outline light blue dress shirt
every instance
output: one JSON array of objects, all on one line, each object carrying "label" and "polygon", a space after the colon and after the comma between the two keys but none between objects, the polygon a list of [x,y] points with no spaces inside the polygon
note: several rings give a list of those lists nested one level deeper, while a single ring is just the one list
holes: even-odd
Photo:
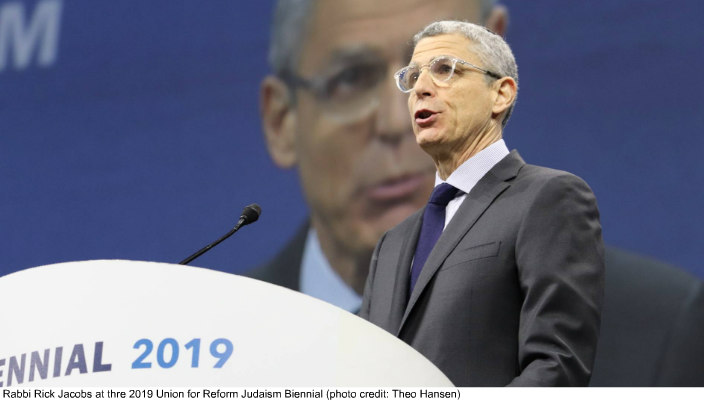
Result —
[{"label": "light blue dress shirt", "polygon": [[315,230],[311,228],[308,233],[303,254],[300,274],[300,291],[305,294],[312,296],[346,310],[355,313],[360,309],[362,302],[362,297],[343,281],[343,279],[334,271],[323,253]]}]

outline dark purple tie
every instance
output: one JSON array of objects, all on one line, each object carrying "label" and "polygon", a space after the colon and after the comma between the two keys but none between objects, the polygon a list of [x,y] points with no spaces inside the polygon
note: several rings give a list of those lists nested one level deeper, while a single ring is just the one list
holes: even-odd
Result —
[{"label": "dark purple tie", "polygon": [[450,184],[443,183],[435,187],[432,193],[424,212],[420,234],[417,244],[411,271],[411,275],[409,293],[411,293],[423,267],[428,257],[444,228],[445,218],[445,210],[447,205],[456,195],[459,190]]}]

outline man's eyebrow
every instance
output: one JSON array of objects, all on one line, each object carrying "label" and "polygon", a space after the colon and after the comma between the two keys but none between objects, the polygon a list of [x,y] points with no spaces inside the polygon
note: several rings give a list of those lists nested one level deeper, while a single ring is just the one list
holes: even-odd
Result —
[{"label": "man's eyebrow", "polygon": [[335,49],[330,56],[328,60],[328,65],[330,66],[345,65],[353,63],[363,62],[378,63],[385,62],[381,52],[371,47],[363,45],[358,46]]}]

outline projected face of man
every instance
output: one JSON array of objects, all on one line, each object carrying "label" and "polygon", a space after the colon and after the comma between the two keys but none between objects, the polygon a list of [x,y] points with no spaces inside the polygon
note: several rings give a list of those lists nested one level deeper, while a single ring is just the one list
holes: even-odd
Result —
[{"label": "projected face of man", "polygon": [[[445,19],[480,21],[479,1],[458,0],[422,1],[345,0],[341,1],[318,1],[314,7],[296,76],[313,84],[293,88],[275,77],[268,77],[262,85],[262,111],[267,142],[272,159],[282,168],[297,167],[305,196],[311,212],[311,222],[316,231],[324,253],[331,265],[345,281],[359,293],[363,290],[371,254],[381,235],[424,205],[433,186],[435,169],[433,161],[416,143],[407,109],[407,96],[397,91],[392,73],[409,62],[412,52],[410,47],[412,35],[430,22]],[[504,21],[502,15],[489,17],[501,29]]]}]

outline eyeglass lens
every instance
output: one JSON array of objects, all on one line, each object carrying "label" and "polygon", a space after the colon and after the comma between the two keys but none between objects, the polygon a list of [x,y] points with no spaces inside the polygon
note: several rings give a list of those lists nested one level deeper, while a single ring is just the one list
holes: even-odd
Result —
[{"label": "eyeglass lens", "polygon": [[342,122],[359,119],[378,106],[378,90],[387,75],[387,67],[379,63],[358,63],[349,65],[322,79],[318,96],[329,115]]},{"label": "eyeglass lens", "polygon": [[[445,82],[449,80],[453,75],[456,63],[456,60],[448,57],[441,57],[431,61],[428,66],[428,70],[436,81]],[[398,82],[401,89],[405,91],[409,91],[413,89],[419,78],[422,66],[413,65],[408,67],[398,75]]]}]

